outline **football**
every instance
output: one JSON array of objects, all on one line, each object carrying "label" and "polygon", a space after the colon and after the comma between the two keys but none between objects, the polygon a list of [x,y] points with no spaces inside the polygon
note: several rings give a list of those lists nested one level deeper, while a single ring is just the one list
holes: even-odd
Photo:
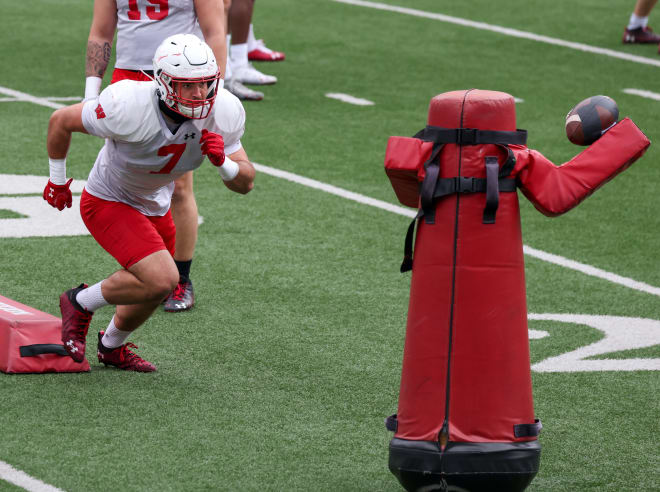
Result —
[{"label": "football", "polygon": [[596,95],[583,100],[573,107],[566,116],[565,127],[567,138],[574,144],[584,146],[592,144],[608,129],[618,121],[619,112],[617,104],[612,98],[602,95]]}]

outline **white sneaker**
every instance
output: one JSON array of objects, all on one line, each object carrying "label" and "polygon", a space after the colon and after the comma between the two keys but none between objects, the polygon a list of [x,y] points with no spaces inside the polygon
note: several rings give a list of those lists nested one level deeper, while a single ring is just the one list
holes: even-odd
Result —
[{"label": "white sneaker", "polygon": [[266,85],[275,84],[277,80],[276,76],[267,75],[262,73],[253,67],[249,62],[248,64],[238,67],[232,67],[232,79],[233,79],[245,84],[260,85]]},{"label": "white sneaker", "polygon": [[231,79],[226,79],[225,81],[224,88],[240,99],[243,100],[261,100],[264,98],[264,94],[261,92],[252,90],[233,78]]}]

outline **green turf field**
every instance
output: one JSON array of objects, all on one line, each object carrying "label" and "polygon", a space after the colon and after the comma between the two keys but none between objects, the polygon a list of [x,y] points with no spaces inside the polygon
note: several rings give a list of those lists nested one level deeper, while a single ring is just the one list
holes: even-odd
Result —
[{"label": "green turf field", "polygon": [[[653,143],[644,157],[574,210],[556,219],[544,217],[520,195],[524,245],[607,272],[608,278],[595,277],[531,256],[525,256],[529,313],[556,315],[529,321],[530,329],[547,336],[530,340],[536,415],[543,421],[541,469],[528,491],[641,491],[659,490],[660,232],[659,101],[623,92],[627,88],[660,93],[657,46],[622,46],[621,35],[635,2],[625,0],[486,1],[384,0],[388,4],[498,26],[646,58],[647,64],[436,19],[326,0],[258,0],[255,9],[255,29],[271,48],[286,51],[286,62],[257,66],[280,79],[261,102],[246,102],[247,128],[242,142],[252,161],[396,205],[397,201],[382,166],[389,135],[412,135],[425,125],[429,98],[445,91],[473,88],[505,91],[524,101],[517,104],[518,127],[529,130],[528,145],[560,165],[581,151],[564,137],[564,116],[575,103],[591,95],[606,94],[617,100],[622,116],[630,116]],[[401,491],[387,467],[389,434],[382,423],[397,407],[410,278],[398,271],[409,218],[260,172],[253,192],[243,197],[226,191],[212,166],[206,162],[195,174],[196,195],[202,220],[192,272],[198,305],[189,312],[175,315],[159,312],[131,338],[142,356],[158,365],[156,374],[133,374],[105,368],[95,360],[96,335],[113,316],[110,306],[95,313],[86,350],[93,371],[85,374],[0,375],[0,461],[63,491],[225,490],[230,491]],[[92,11],[91,0],[0,0],[0,294],[57,316],[59,293],[83,282],[98,282],[118,267],[88,234],[39,237],[38,226],[24,237],[14,237],[30,215],[7,207],[10,202],[21,207],[40,196],[48,174],[46,131],[53,108],[27,101],[6,101],[13,90],[37,98],[83,96],[84,58]],[[77,182],[85,180],[103,141],[87,135],[74,135],[66,170]],[[43,176],[43,183],[19,195],[6,185],[14,174]],[[618,317],[611,334],[595,323],[557,321],[563,315]],[[325,93],[344,93],[375,102],[370,106],[356,106],[325,97]],[[57,213],[41,201],[46,223]],[[650,24],[660,30],[660,13],[652,12]],[[22,490],[0,478],[0,490]],[[627,286],[611,280],[618,276],[638,282]],[[595,352],[583,356],[579,349],[597,343]],[[621,339],[638,344],[624,351]],[[642,330],[639,318],[654,320]]]}]

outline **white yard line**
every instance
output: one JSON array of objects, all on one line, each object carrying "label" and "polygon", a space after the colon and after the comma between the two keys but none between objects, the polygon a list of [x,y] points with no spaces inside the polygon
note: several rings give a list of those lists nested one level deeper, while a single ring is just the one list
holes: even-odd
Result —
[{"label": "white yard line", "polygon": [[368,106],[373,105],[375,103],[369,100],[355,97],[347,94],[341,93],[326,93],[325,96],[329,98],[335,99],[340,101],[355,105],[364,106]]},{"label": "white yard line", "polygon": [[[66,97],[49,97],[41,98],[47,101],[76,101],[80,102],[82,99],[76,96],[70,96]],[[22,102],[25,100],[14,97],[3,97],[5,98],[0,98],[0,102]]]},{"label": "white yard line", "polygon": [[642,97],[660,101],[660,94],[646,90],[630,88],[626,88],[621,91],[627,94],[635,95]]},{"label": "white yard line", "polygon": [[[411,218],[415,216],[417,211],[409,208],[405,208],[375,199],[318,181],[257,163],[254,163],[255,169],[260,172],[322,191],[344,198]],[[523,252],[527,255],[562,267],[576,271],[636,290],[654,295],[660,296],[660,288],[622,276],[585,264],[523,245]]]},{"label": "white yard line", "polygon": [[47,97],[43,99],[45,99],[51,101],[73,101],[80,102],[82,101],[82,97],[78,96],[69,96],[65,97]]},{"label": "white yard line", "polygon": [[359,0],[333,0],[333,1],[352,5],[420,17],[482,30],[489,31],[513,37],[559,46],[590,53],[597,54],[632,62],[660,67],[660,60],[633,55],[626,53],[575,42],[569,41],[510,28],[474,21],[467,19],[403,7],[374,2]]},{"label": "white yard line", "polygon": [[315,180],[253,162],[255,169],[260,172],[325,192],[347,199],[360,203],[372,206],[401,215],[412,218],[416,216],[417,211],[388,203],[380,200],[375,199]]},{"label": "white yard line", "polygon": [[566,268],[570,269],[617,284],[636,290],[648,293],[653,295],[660,296],[660,288],[622,276],[557,255],[549,253],[524,245],[523,246],[523,251],[526,255]]},{"label": "white yard line", "polygon": [[0,461],[0,479],[4,480],[28,491],[33,492],[64,492],[60,489],[45,483],[38,479],[34,478],[4,462],[5,461]]},{"label": "white yard line", "polygon": [[35,104],[52,108],[57,109],[65,106],[61,104],[47,100],[49,99],[36,97],[26,93],[21,92],[11,89],[4,87],[0,87],[0,94],[4,94],[11,97],[15,98],[21,101],[30,102]]}]

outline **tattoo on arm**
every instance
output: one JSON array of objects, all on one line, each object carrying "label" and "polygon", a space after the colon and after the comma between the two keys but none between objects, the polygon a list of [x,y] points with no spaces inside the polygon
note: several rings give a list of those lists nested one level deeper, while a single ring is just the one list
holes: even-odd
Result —
[{"label": "tattoo on arm", "polygon": [[110,59],[111,51],[111,45],[107,42],[101,43],[94,41],[89,41],[87,46],[86,61],[86,76],[97,76],[102,78],[105,72]]}]

